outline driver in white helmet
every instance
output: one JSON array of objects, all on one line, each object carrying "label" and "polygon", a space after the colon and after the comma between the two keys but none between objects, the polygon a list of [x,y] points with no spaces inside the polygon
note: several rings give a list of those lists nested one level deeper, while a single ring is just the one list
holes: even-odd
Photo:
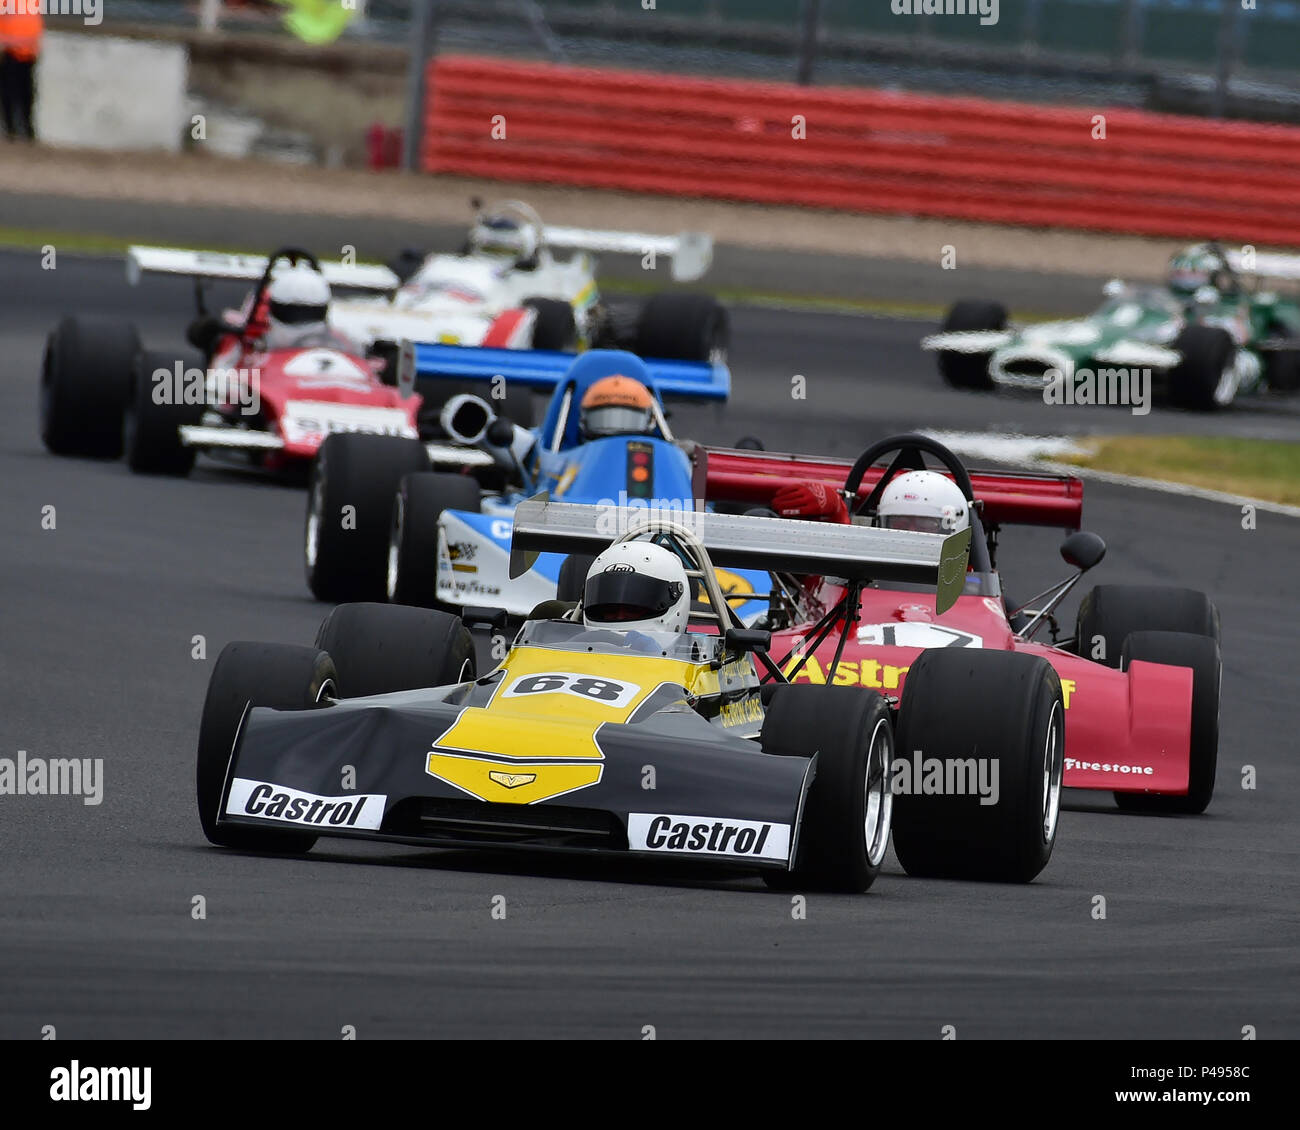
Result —
[{"label": "driver in white helmet", "polygon": [[583,595],[582,610],[584,626],[593,630],[606,629],[626,634],[626,644],[641,650],[657,653],[664,649],[648,633],[684,634],[688,628],[691,594],[684,566],[678,555],[666,548],[648,541],[636,540],[614,544],[596,557],[588,572]]},{"label": "driver in white helmet", "polygon": [[266,290],[266,328],[264,339],[266,349],[290,348],[317,340],[324,344],[348,347],[353,344],[330,329],[327,322],[331,293],[329,285],[321,273],[303,263],[275,271]]},{"label": "driver in white helmet", "polygon": [[540,234],[534,225],[523,221],[512,215],[504,214],[479,215],[470,232],[469,247],[473,253],[506,260],[511,268],[518,270],[531,270],[536,267],[541,241]]},{"label": "driver in white helmet", "polygon": [[968,504],[960,488],[948,477],[933,471],[910,471],[895,476],[883,491],[877,507],[877,523],[880,527],[926,533],[954,534],[970,526]]}]

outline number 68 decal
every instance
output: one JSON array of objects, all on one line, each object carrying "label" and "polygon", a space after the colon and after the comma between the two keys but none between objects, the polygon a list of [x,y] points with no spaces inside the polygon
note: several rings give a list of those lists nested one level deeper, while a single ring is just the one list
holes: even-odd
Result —
[{"label": "number 68 decal", "polygon": [[611,708],[626,707],[640,691],[640,686],[587,675],[563,672],[542,672],[517,678],[502,693],[502,697],[514,697],[547,693],[561,693],[573,695]]}]

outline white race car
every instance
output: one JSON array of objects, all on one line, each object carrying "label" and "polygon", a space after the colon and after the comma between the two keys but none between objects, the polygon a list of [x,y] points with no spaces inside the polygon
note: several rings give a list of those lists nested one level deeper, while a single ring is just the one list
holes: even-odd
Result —
[{"label": "white race car", "polygon": [[[655,294],[637,310],[613,308],[599,297],[592,252],[636,254],[650,270],[660,256],[669,259],[672,280],[686,283],[702,277],[712,262],[712,237],[698,233],[664,236],[544,226],[531,206],[507,200],[478,211],[462,254],[406,253],[396,272],[405,280],[391,297],[337,300],[331,307],[330,324],[353,338],[378,348],[405,340],[438,344],[511,349],[573,350],[588,347],[628,348],[642,356],[677,360],[725,362],[729,328],[725,311],[712,296],[677,291]],[[557,248],[574,252],[567,260],[555,257]]]}]

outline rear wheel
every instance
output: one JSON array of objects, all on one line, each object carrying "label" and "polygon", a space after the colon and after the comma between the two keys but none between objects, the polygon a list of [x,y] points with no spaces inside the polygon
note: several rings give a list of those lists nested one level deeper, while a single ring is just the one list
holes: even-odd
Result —
[{"label": "rear wheel", "polygon": [[1107,584],[1095,586],[1080,603],[1076,620],[1075,654],[1113,668],[1121,667],[1123,645],[1130,634],[1141,631],[1175,632],[1206,636],[1218,642],[1220,635],[1220,620],[1217,608],[1205,594],[1188,588],[1136,585]]},{"label": "rear wheel", "polygon": [[868,890],[877,875],[888,846],[892,803],[889,774],[895,745],[888,703],[877,693],[835,686],[777,686],[767,704],[759,742],[765,754],[816,757],[815,775],[805,801],[802,822],[797,831],[797,853],[793,871],[762,873],[768,885],[780,890],[807,889],[856,893]]},{"label": "rear wheel", "polygon": [[439,522],[445,510],[479,513],[481,505],[481,490],[476,480],[464,475],[435,472],[420,472],[403,476],[393,503],[387,574],[387,595],[390,602],[427,608],[443,608],[437,599]]},{"label": "rear wheel", "polygon": [[652,295],[640,312],[636,334],[636,352],[643,357],[708,362],[725,363],[729,347],[729,319],[725,309],[713,296],[691,293],[666,292]]},{"label": "rear wheel", "polygon": [[310,851],[318,836],[300,831],[241,827],[217,827],[234,744],[246,711],[251,705],[283,710],[315,709],[337,695],[337,676],[331,658],[316,648],[234,641],[221,650],[210,678],[200,726],[196,774],[197,805],[205,837],[216,845],[247,850],[296,853]]},{"label": "rear wheel", "polygon": [[1199,814],[1207,808],[1213,795],[1217,764],[1222,666],[1218,643],[1208,636],[1166,631],[1140,631],[1127,636],[1121,652],[1121,668],[1125,669],[1135,660],[1190,668],[1193,673],[1189,778],[1188,794],[1180,796],[1119,792],[1113,794],[1120,809],[1134,812]]},{"label": "rear wheel", "polygon": [[529,298],[523,303],[536,311],[532,343],[533,349],[561,351],[575,349],[577,336],[573,307],[567,301],[545,298]]},{"label": "rear wheel", "polygon": [[[986,390],[994,388],[989,372],[990,352],[969,353],[950,350],[939,351],[938,362],[941,375],[950,386],[957,388]],[[990,331],[1005,330],[1008,318],[1006,308],[999,303],[980,300],[960,300],[950,309],[941,327],[941,333]]]},{"label": "rear wheel", "polygon": [[455,684],[476,677],[476,663],[472,637],[458,616],[438,611],[372,603],[341,604],[324,619],[316,637],[316,647],[328,654],[336,670],[340,697],[355,698],[398,691]]},{"label": "rear wheel", "polygon": [[1230,334],[1222,328],[1190,324],[1182,330],[1172,347],[1182,355],[1182,361],[1171,370],[1169,377],[1169,397],[1174,404],[1195,410],[1210,411],[1228,406],[1234,398],[1237,384],[1234,367],[1237,346]]},{"label": "rear wheel", "polygon": [[127,322],[96,317],[64,317],[47,337],[40,384],[40,435],[47,450],[60,455],[86,455],[116,459],[122,454],[123,413],[132,392],[133,365],[141,344],[134,326]]},{"label": "rear wheel", "polygon": [[343,433],[328,435],[318,452],[310,474],[304,535],[304,553],[307,584],[317,599],[337,602],[369,599],[382,600],[387,593],[388,549],[394,497],[405,473],[428,470],[428,455],[419,440],[387,436]]},{"label": "rear wheel", "polygon": [[[909,773],[895,773],[894,849],[908,875],[1008,882],[1030,882],[1049,861],[1057,832],[1064,764],[1064,710],[1059,679],[1050,664],[1041,658],[1009,652],[932,649],[924,651],[910,667],[899,713],[897,745],[911,761]],[[931,791],[936,764],[941,775],[938,793]]]},{"label": "rear wheel", "polygon": [[155,381],[155,374],[172,373],[178,365],[182,371],[205,373],[206,362],[198,352],[186,351],[178,356],[154,352],[143,352],[137,355],[134,367],[134,387],[123,418],[123,444],[128,465],[136,473],[185,476],[193,469],[196,451],[181,442],[179,427],[199,423],[204,408],[201,399],[186,404],[183,387],[179,398],[175,390]]}]

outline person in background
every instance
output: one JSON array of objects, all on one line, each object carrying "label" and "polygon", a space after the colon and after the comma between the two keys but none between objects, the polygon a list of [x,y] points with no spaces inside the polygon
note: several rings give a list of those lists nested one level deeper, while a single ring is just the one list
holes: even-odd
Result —
[{"label": "person in background", "polygon": [[6,135],[11,138],[35,140],[33,108],[35,97],[35,64],[39,55],[43,28],[42,18],[37,2],[24,3],[19,0],[0,9],[0,110]]}]

